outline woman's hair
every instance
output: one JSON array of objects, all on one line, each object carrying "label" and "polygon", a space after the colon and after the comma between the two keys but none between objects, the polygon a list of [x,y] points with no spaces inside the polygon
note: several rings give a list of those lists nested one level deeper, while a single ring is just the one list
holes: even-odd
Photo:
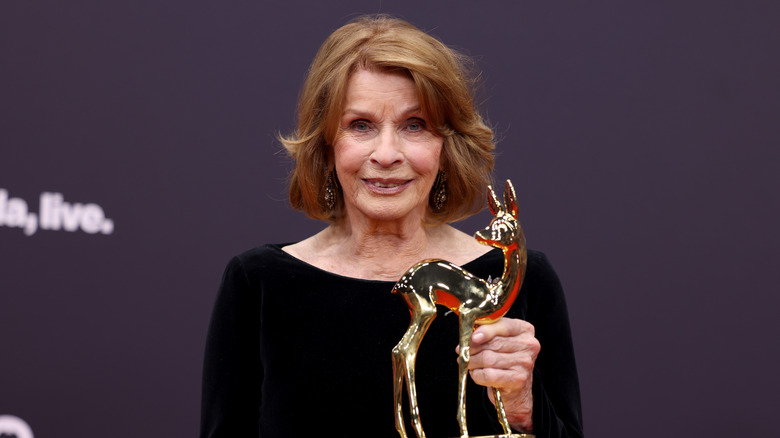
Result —
[{"label": "woman's hair", "polygon": [[440,167],[447,173],[447,200],[443,208],[435,212],[430,207],[427,223],[438,224],[459,220],[478,212],[483,207],[485,191],[494,165],[493,133],[476,110],[473,97],[475,78],[469,72],[470,60],[407,22],[385,15],[362,16],[333,32],[324,42],[314,58],[299,97],[297,129],[291,136],[279,138],[295,162],[290,178],[290,202],[293,207],[316,219],[336,221],[343,215],[343,201],[339,187],[335,209],[327,208],[323,195],[329,176],[329,148],[333,143],[339,130],[348,80],[357,69],[406,72],[415,84],[422,111],[426,116],[428,125],[435,134],[444,138]]}]

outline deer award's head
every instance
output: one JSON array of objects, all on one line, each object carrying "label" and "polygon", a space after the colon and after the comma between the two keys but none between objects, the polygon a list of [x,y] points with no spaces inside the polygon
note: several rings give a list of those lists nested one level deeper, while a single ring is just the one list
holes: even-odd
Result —
[{"label": "deer award's head", "polygon": [[504,204],[502,205],[491,186],[488,186],[488,206],[490,211],[494,216],[490,223],[485,229],[478,231],[475,235],[476,240],[480,243],[505,250],[517,244],[525,245],[525,239],[521,228],[517,219],[518,212],[515,192],[511,181],[507,179],[504,194]]}]

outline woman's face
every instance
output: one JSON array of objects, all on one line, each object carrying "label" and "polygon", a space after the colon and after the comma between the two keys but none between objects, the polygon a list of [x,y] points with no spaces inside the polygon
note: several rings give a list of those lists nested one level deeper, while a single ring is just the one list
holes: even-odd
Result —
[{"label": "woman's face", "polygon": [[421,111],[413,81],[402,73],[376,72],[361,69],[355,72],[348,81],[344,109],[340,121],[340,128],[333,145],[333,157],[338,178],[342,188],[347,215],[352,220],[360,217],[374,221],[393,221],[419,217],[422,222],[427,211],[429,194],[438,172],[443,138],[433,134],[428,126],[425,115]]}]

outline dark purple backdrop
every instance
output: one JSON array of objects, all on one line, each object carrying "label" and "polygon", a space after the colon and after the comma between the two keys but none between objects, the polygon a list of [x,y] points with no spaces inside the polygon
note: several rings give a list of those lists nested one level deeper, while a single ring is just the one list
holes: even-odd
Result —
[{"label": "dark purple backdrop", "polygon": [[[566,286],[580,369],[586,433],[591,437],[693,437],[772,436],[780,394],[778,371],[778,189],[780,181],[779,7],[777,1],[545,2],[517,1],[450,2],[311,2],[101,1],[2,0],[0,10],[0,413],[24,419],[37,437],[193,437],[197,431],[202,353],[209,314],[223,267],[232,254],[261,243],[298,240],[323,227],[286,207],[285,180],[288,164],[274,136],[293,128],[295,100],[305,71],[318,46],[331,31],[359,13],[386,12],[400,15],[474,57],[483,70],[485,113],[501,137],[496,178],[514,180],[530,246],[548,253]],[[62,193],[61,204],[48,204],[46,218],[62,222],[28,236],[18,226],[21,204],[43,216],[38,200],[43,193]],[[461,224],[469,234],[487,220],[484,213]]]}]

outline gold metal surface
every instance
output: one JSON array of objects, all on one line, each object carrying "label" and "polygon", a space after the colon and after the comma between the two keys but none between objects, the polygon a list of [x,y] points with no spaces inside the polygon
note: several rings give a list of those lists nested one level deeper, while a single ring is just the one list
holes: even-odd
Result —
[{"label": "gold metal surface", "polygon": [[479,436],[472,437],[468,437],[471,438],[533,438],[536,436],[529,434],[503,434],[499,435]]},{"label": "gold metal surface", "polygon": [[536,436],[529,434],[503,434],[499,435],[479,436],[472,437],[468,437],[471,438],[533,438]]},{"label": "gold metal surface", "polygon": [[[469,438],[466,420],[466,386],[470,356],[470,341],[476,324],[495,323],[509,310],[519,291],[525,272],[527,256],[524,233],[517,219],[517,206],[515,192],[511,182],[507,180],[504,192],[504,206],[500,202],[492,188],[488,186],[488,206],[494,216],[489,225],[475,234],[477,241],[483,244],[501,249],[504,255],[504,271],[499,283],[492,284],[447,261],[436,259],[423,260],[408,270],[395,285],[393,292],[401,295],[407,304],[411,314],[410,326],[393,351],[395,421],[397,430],[402,438],[407,438],[403,416],[402,397],[404,379],[407,387],[412,425],[419,438],[426,437],[420,422],[420,410],[417,402],[415,372],[416,355],[422,339],[436,316],[436,304],[444,305],[459,315],[459,362],[457,418],[462,438]],[[504,430],[504,434],[491,436],[500,438],[533,437],[527,434],[512,434],[498,389],[493,388],[499,420]]]}]

